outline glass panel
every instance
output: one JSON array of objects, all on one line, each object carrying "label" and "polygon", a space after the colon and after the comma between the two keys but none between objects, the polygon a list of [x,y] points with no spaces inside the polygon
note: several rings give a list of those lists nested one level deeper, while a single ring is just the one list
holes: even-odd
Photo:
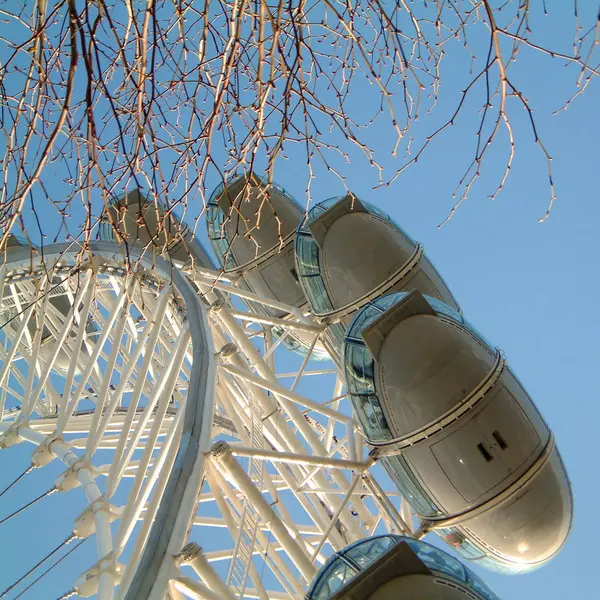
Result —
[{"label": "glass panel", "polygon": [[480,340],[485,345],[492,351],[498,348],[497,346],[489,342],[485,336],[481,334],[482,333],[467,320],[463,318],[463,323],[470,333]]},{"label": "glass panel", "polygon": [[391,476],[401,493],[415,511],[421,516],[428,517],[439,516],[441,512],[431,499],[426,491],[414,477],[411,470],[403,456],[396,455],[396,456],[383,457],[381,461],[387,472]]},{"label": "glass panel", "polygon": [[392,546],[397,542],[394,539],[386,536],[376,538],[367,540],[355,546],[347,551],[345,555],[347,557],[364,569],[374,562]]},{"label": "glass panel", "polygon": [[[287,349],[297,354],[304,356],[307,355],[308,347],[305,342],[294,337],[293,333],[288,333],[282,343]],[[325,351],[321,351],[318,347],[314,347],[311,356],[311,360],[315,360],[320,361],[329,360],[329,354]],[[284,328],[280,326],[274,326],[272,329],[272,333],[276,340],[280,338],[286,333]]]},{"label": "glass panel", "polygon": [[390,215],[386,213],[382,210],[377,207],[377,206],[361,201],[366,208],[368,208],[369,211],[385,220],[385,221],[392,222]]},{"label": "glass panel", "polygon": [[369,303],[359,311],[348,329],[348,336],[358,339],[361,337],[361,332],[390,308],[401,301],[407,294],[406,292],[396,292],[381,297]]},{"label": "glass panel", "polygon": [[311,306],[312,311],[318,314],[327,313],[333,309],[329,296],[320,273],[319,256],[319,250],[318,246],[310,234],[299,230],[297,234],[295,247],[296,263],[298,269],[299,281],[304,292]]},{"label": "glass panel", "polygon": [[422,561],[430,568],[434,570],[440,571],[453,577],[462,582],[467,582],[467,574],[465,569],[459,561],[445,552],[427,543],[411,539],[407,539],[407,543],[412,547]]},{"label": "glass panel", "polygon": [[344,347],[344,366],[348,391],[352,394],[358,395],[367,393],[371,394],[375,394],[374,379],[374,363],[372,355],[369,351],[361,342],[353,343],[347,340]]},{"label": "glass panel", "polygon": [[386,420],[376,395],[354,395],[351,397],[355,413],[361,424],[368,439],[373,442],[384,442],[389,440],[393,437],[390,431]]},{"label": "glass panel", "polygon": [[334,196],[323,201],[318,204],[311,209],[308,214],[308,221],[311,221],[316,218],[330,208],[345,198],[345,196]]},{"label": "glass panel", "polygon": [[455,310],[441,301],[433,297],[427,296],[426,298],[430,304],[437,312],[450,318],[461,324],[464,323],[463,317]]},{"label": "glass panel", "polygon": [[[223,214],[217,204],[210,204],[208,208],[207,215],[208,237],[219,263],[226,269],[231,269],[237,266],[229,251],[229,243],[224,235],[223,224]],[[217,190],[215,190],[214,195]]]},{"label": "glass panel", "polygon": [[268,179],[268,175],[266,175],[261,177],[257,177],[263,186],[272,188],[278,191],[284,195],[294,204],[300,208],[303,208],[287,190],[280,185],[273,181],[269,186]]},{"label": "glass panel", "polygon": [[472,571],[468,570],[468,575],[470,587],[482,596],[486,600],[500,600],[498,596],[476,575]]},{"label": "glass panel", "polygon": [[374,303],[382,312],[384,312],[394,305],[400,302],[404,297],[408,295],[406,292],[395,292],[397,293],[392,293],[377,299]]},{"label": "glass panel", "polygon": [[333,563],[329,569],[322,574],[318,582],[312,595],[314,600],[327,600],[344,586],[346,582],[356,575],[357,571],[351,567],[340,558]]},{"label": "glass panel", "polygon": [[223,182],[217,186],[213,191],[210,196],[208,203],[211,204],[216,203],[216,201],[218,197],[222,192],[226,183]]},{"label": "glass panel", "polygon": [[463,557],[469,560],[476,560],[481,559],[485,556],[481,549],[480,549],[455,528],[446,528],[437,530],[438,535],[458,553]]},{"label": "glass panel", "polygon": [[330,326],[326,331],[326,335],[330,342],[336,349],[336,351],[341,352],[343,348],[344,339],[346,334],[346,329],[341,323],[337,323]]},{"label": "glass panel", "polygon": [[[228,245],[226,241],[222,240],[225,243],[219,243],[217,246],[219,249],[224,260],[221,261],[223,265],[226,270],[232,270],[238,267],[237,262],[234,257],[232,252],[228,249]],[[248,287],[247,287],[248,291],[253,291]]]},{"label": "glass panel", "polygon": [[378,302],[374,302],[367,305],[362,309],[359,312],[348,329],[348,336],[360,339],[362,331],[371,323],[381,316],[382,311],[378,306]]},{"label": "glass panel", "polygon": [[115,235],[113,227],[110,223],[102,223],[99,228],[99,239],[105,241],[115,241]]},{"label": "glass panel", "polygon": [[303,288],[307,297],[310,301],[311,307],[315,313],[320,314],[328,312],[333,309],[322,279],[319,274],[314,276],[302,278],[301,280],[304,284]]},{"label": "glass panel", "polygon": [[434,309],[439,313],[450,318],[459,323],[464,325],[467,330],[485,344],[488,348],[493,350],[496,346],[492,344],[467,320],[457,311],[441,301],[430,296],[426,296],[427,300]]},{"label": "glass panel", "polygon": [[210,213],[207,217],[208,231],[209,238],[211,241],[218,240],[223,238],[223,232],[221,226],[223,224],[218,221],[220,220],[212,220]]},{"label": "glass panel", "polygon": [[299,232],[297,235],[295,249],[299,272],[301,276],[304,276],[320,274],[319,259],[319,249],[313,238],[306,234]]}]

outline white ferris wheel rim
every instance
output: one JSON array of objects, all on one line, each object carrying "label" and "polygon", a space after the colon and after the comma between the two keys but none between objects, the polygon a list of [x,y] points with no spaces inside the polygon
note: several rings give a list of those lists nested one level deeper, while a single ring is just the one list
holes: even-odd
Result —
[{"label": "white ferris wheel rim", "polygon": [[[284,330],[302,330],[318,339],[323,327],[310,321],[294,307],[287,307],[239,288],[206,265],[195,265],[184,273],[165,260],[140,257],[134,250],[128,257],[138,272],[168,282],[180,299],[187,319],[193,352],[187,397],[196,399],[185,403],[179,444],[159,499],[135,568],[127,568],[117,598],[226,598],[295,598],[302,594],[329,552],[373,533],[378,528],[411,535],[413,518],[404,500],[396,507],[398,493],[386,493],[371,471],[374,462],[367,456],[352,414],[338,409],[346,400],[338,368],[308,371],[308,356],[294,373],[279,373],[274,362],[274,350],[279,344],[270,337],[270,326],[282,326],[281,320],[234,306],[227,300],[233,297],[286,311]],[[336,375],[335,389],[327,401],[319,402],[298,393],[295,388],[304,377],[322,377]],[[93,242],[90,247],[90,272],[104,265],[123,266],[124,249],[111,242]],[[119,577],[113,555],[107,560],[100,554],[97,567],[106,580],[97,598],[113,598]],[[64,244],[44,248],[44,265],[66,265],[81,249]],[[13,250],[2,272],[2,287],[7,273],[31,270],[31,255],[28,249]],[[216,527],[228,531],[231,539],[229,549],[204,551],[204,541]],[[204,516],[203,507],[211,505],[219,510],[219,518]],[[267,567],[276,586],[262,585],[262,576]],[[219,576],[212,565],[227,562],[227,576]],[[264,345],[252,343],[263,327]],[[293,378],[291,389],[282,385],[282,379]],[[343,427],[345,436],[334,435]],[[224,437],[230,442],[213,444]],[[294,502],[294,510],[285,506]]]},{"label": "white ferris wheel rim", "polygon": [[[140,530],[151,540],[155,556],[163,549],[164,539],[155,540],[157,528],[184,502],[185,486],[176,485],[183,470],[193,468],[190,456],[203,458],[197,449],[204,414],[196,414],[212,396],[210,371],[213,361],[209,338],[206,334],[206,322],[196,294],[188,281],[166,261],[145,259],[132,253],[129,257],[132,268],[125,269],[122,249],[110,242],[91,243],[82,267],[77,267],[80,247],[64,244],[46,247],[43,254],[33,255],[27,248],[11,249],[2,267],[0,286],[18,303],[16,321],[23,315],[22,323],[16,327],[16,341],[6,333],[1,379],[10,389],[10,378],[18,370],[12,365],[29,361],[37,369],[28,369],[26,378],[21,372],[21,408],[0,425],[0,436],[6,445],[23,440],[35,443],[34,458],[41,462],[57,457],[65,462],[68,471],[83,487],[91,507],[92,530],[97,531],[98,562],[84,575],[80,589],[89,589],[89,584],[98,586],[97,598],[113,598],[115,585],[128,572],[122,572],[117,555],[128,540],[141,513],[155,516]],[[175,353],[163,356],[162,382],[157,375],[152,407],[148,399],[148,382],[144,380],[137,395],[139,406],[123,412],[112,399],[107,410],[76,411],[81,398],[96,390],[96,405],[119,393],[136,395],[136,389],[121,378],[111,388],[111,377],[120,369],[119,377],[128,369],[137,377],[158,366],[153,355],[145,365],[143,348],[137,353],[142,365],[123,361],[120,348],[107,357],[106,346],[100,348],[96,357],[85,356],[90,367],[76,376],[77,367],[57,374],[56,365],[40,360],[42,341],[24,325],[32,313],[35,299],[42,315],[40,330],[49,329],[54,335],[52,356],[72,350],[70,363],[77,364],[83,351],[79,340],[87,337],[86,324],[92,311],[96,320],[106,316],[104,327],[97,335],[96,340],[109,340],[120,326],[119,340],[123,342],[126,328],[136,329],[128,309],[137,308],[134,296],[151,306],[153,285],[162,287],[151,316],[155,319],[140,331],[140,340],[155,348],[165,330],[180,327],[180,342]],[[144,475],[133,479],[139,496],[120,508],[132,517],[126,528],[120,530],[112,541],[110,522],[121,515],[107,501],[94,480],[99,474],[106,475],[108,484],[115,488],[135,468],[145,463]],[[58,275],[63,290],[71,285],[71,303],[78,306],[79,325],[72,327],[75,337],[59,333],[60,318],[49,300],[51,293],[37,297],[38,291],[56,289],[55,280]],[[57,378],[71,381],[70,393],[58,394],[56,417],[46,414],[44,419],[29,419],[39,396],[47,396]],[[124,465],[107,464],[107,472],[99,473],[85,464],[108,437],[120,452]],[[75,420],[74,428],[80,431],[93,422],[103,432],[96,440],[89,435],[78,443],[86,449],[78,453],[61,437]],[[115,430],[114,416],[123,423],[131,422],[129,435],[137,435],[137,439],[107,435]],[[112,369],[104,381],[96,377],[103,351],[104,365],[112,359]],[[187,361],[189,369],[187,387],[182,396],[180,367],[186,362],[186,354],[193,354]],[[166,488],[160,496],[169,499],[167,503],[147,501],[156,486]],[[183,304],[185,323],[181,322],[171,299],[172,294]],[[110,279],[118,292],[98,288],[98,277]],[[148,448],[136,462],[131,459],[145,439]],[[28,337],[30,356],[16,342]],[[103,295],[114,304],[108,312],[102,304]],[[197,398],[197,403],[183,403],[183,396]],[[180,396],[178,409],[170,406],[176,395]]]}]

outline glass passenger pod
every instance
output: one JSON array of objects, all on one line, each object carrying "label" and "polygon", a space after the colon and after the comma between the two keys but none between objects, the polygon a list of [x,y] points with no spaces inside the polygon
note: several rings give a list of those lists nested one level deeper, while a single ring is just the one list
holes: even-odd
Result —
[{"label": "glass passenger pod", "polygon": [[572,500],[569,482],[548,428],[527,393],[497,352],[452,308],[433,298],[413,292],[392,294],[369,303],[358,312],[348,330],[343,349],[343,366],[348,389],[357,417],[370,444],[383,447],[382,462],[407,500],[420,515],[435,523],[459,515],[466,516],[457,527],[440,534],[451,541],[454,534],[479,548],[479,555],[464,557],[481,559],[483,564],[506,571],[518,572],[538,567],[556,554],[565,541],[571,526]]},{"label": "glass passenger pod", "polygon": [[104,212],[99,230],[99,240],[118,241],[113,223],[128,244],[136,244],[141,248],[148,248],[147,252],[154,252],[158,255],[165,255],[182,266],[194,261],[203,266],[212,267],[212,262],[196,238],[192,230],[172,213],[168,214],[166,206],[158,199],[154,200],[146,196],[138,188],[127,192],[121,197],[112,201]]},{"label": "glass passenger pod", "polygon": [[[226,272],[236,272],[241,276],[237,284],[245,290],[299,309],[306,307],[306,299],[299,283],[294,260],[294,238],[297,227],[304,215],[303,209],[284,188],[252,174],[237,177],[230,184],[217,186],[209,198],[207,216],[208,237],[219,262]],[[287,348],[303,355],[312,344],[315,335],[298,330],[288,330],[284,343]],[[249,301],[253,309],[267,316],[282,318],[287,312]],[[322,360],[330,357],[318,341],[311,354],[312,359]],[[284,335],[282,327],[275,327],[273,331],[278,338]]]},{"label": "glass passenger pod", "polygon": [[490,588],[476,575],[447,553],[425,542],[398,535],[383,535],[365,539],[351,545],[332,556],[318,572],[310,587],[305,600],[383,600],[396,600],[411,598],[443,600],[499,600]]},{"label": "glass passenger pod", "polygon": [[226,185],[221,184],[212,193],[208,201],[207,222],[209,238],[220,263],[228,271],[242,268],[257,261],[262,262],[270,254],[280,254],[284,247],[293,240],[296,229],[304,214],[304,210],[286,190],[275,183],[268,184],[267,180],[251,173],[239,176]]},{"label": "glass passenger pod", "polygon": [[349,194],[343,197],[332,198],[313,207],[299,228],[296,239],[296,261],[299,278],[313,313],[319,317],[340,318],[353,312],[372,299],[393,291],[417,289],[423,293],[441,300],[456,310],[461,310],[447,286],[424,254],[421,246],[414,241],[384,213],[375,207]]},{"label": "glass passenger pod", "polygon": [[207,218],[208,235],[215,254],[224,270],[241,272],[248,288],[255,293],[295,307],[303,306],[306,302],[296,274],[293,252],[293,238],[304,213],[299,204],[282,188],[275,184],[269,185],[253,174],[239,176],[226,186],[219,186],[209,198]]},{"label": "glass passenger pod", "polygon": [[[53,368],[60,373],[67,374],[71,361],[71,354],[64,349],[65,344],[57,354],[55,348],[56,342],[69,322],[66,318],[71,310],[71,304],[66,294],[66,289],[62,287],[60,279],[55,277],[52,283],[52,296],[48,302],[38,355],[42,361],[48,362],[56,355]],[[7,336],[17,335],[22,323],[20,315],[25,307],[21,298],[14,298],[19,293],[11,286],[6,284],[2,301],[2,309],[0,313],[0,328],[6,330]],[[84,337],[79,357],[79,363],[75,372],[77,374],[81,371],[92,351],[92,346],[99,332],[99,328],[90,316],[87,323]],[[34,347],[34,337],[38,329],[38,320],[40,316],[35,310],[31,315],[27,324],[26,333],[22,336],[20,344],[24,352],[31,355]],[[35,245],[31,246],[23,236],[10,233],[5,252],[14,252],[25,249],[29,252],[38,250]],[[76,327],[72,325],[72,330],[69,335],[72,340],[76,337]]]}]

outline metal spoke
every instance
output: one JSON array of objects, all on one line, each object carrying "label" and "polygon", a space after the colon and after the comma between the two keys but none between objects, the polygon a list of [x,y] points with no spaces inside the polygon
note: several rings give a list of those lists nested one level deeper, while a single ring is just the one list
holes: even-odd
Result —
[{"label": "metal spoke", "polygon": [[[55,296],[42,296],[36,329],[28,325],[34,314],[34,300],[43,291],[31,277],[12,282],[10,266],[3,272],[10,302],[22,312],[1,345],[0,390],[4,399],[4,419],[0,424],[0,447],[26,442],[33,444],[32,465],[41,469],[58,457],[67,469],[54,482],[60,498],[83,491],[88,507],[74,519],[73,531],[81,538],[96,537],[97,562],[72,582],[74,591],[107,600],[145,596],[150,599],[205,597],[210,589],[221,598],[296,598],[302,596],[310,580],[331,552],[377,531],[410,532],[419,527],[398,492],[383,492],[389,485],[376,461],[366,454],[336,362],[315,365],[311,356],[323,328],[294,309],[242,290],[206,269],[192,282],[170,269],[145,268],[142,260],[135,271],[123,268],[100,244],[94,268],[71,271],[63,250],[61,270],[56,276],[49,270],[48,287],[59,275],[62,283]],[[293,330],[309,333],[309,350],[292,370],[289,361],[278,358],[286,335]],[[305,378],[322,387],[322,399],[303,394]],[[286,309],[285,318],[267,318],[257,307]],[[235,297],[251,303],[242,311]],[[207,548],[194,542],[203,539],[210,540]]]}]

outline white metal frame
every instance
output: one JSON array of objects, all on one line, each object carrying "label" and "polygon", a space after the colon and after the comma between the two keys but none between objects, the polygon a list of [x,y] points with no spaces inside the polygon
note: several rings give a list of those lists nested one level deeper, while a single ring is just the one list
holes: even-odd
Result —
[{"label": "white metal frame", "polygon": [[[383,491],[391,487],[365,446],[344,390],[343,380],[336,364],[316,366],[305,357],[296,371],[280,371],[274,357],[271,325],[313,332],[316,340],[324,328],[294,308],[236,287],[235,283],[223,281],[222,272],[189,268],[187,273],[211,307],[208,316],[217,355],[215,412],[233,423],[234,431],[213,430],[213,439],[219,440],[209,451],[205,476],[188,543],[174,558],[167,593],[173,599],[247,598],[274,599],[302,597],[313,576],[332,551],[381,530],[413,535],[418,526],[409,507],[396,490]],[[318,401],[296,391],[306,377],[332,387],[328,400]],[[289,313],[284,318],[273,319],[239,306],[244,299]],[[241,585],[230,576],[240,559],[245,563]],[[245,518],[248,502],[257,514],[256,520]],[[255,462],[267,464],[257,481]],[[255,435],[257,413],[262,422],[260,437]],[[211,549],[217,536],[226,548]],[[161,585],[150,598],[164,598]]]},{"label": "white metal frame", "polygon": [[[61,245],[45,248],[44,257],[31,257],[29,249],[11,249],[1,269],[0,299],[12,298],[10,317],[17,325],[4,327],[0,351],[2,396],[0,428],[0,447],[6,448],[24,441],[34,444],[32,466],[42,468],[58,457],[67,468],[56,480],[53,488],[67,497],[77,486],[82,488],[89,505],[81,515],[74,515],[73,534],[82,538],[95,534],[98,560],[87,572],[67,583],[81,596],[108,600],[114,598],[117,584],[121,594],[128,587],[167,505],[178,514],[192,515],[198,493],[203,455],[191,444],[203,413],[211,420],[214,377],[212,352],[199,300],[189,282],[166,262],[152,263],[129,256],[134,262],[126,269],[120,248],[111,242],[94,243],[82,264],[77,258],[78,248]],[[69,298],[70,312],[62,315],[51,302],[56,293]],[[170,532],[168,542],[179,546],[185,541],[186,525]],[[51,332],[51,352],[40,352],[43,331]],[[111,450],[111,462],[98,465],[97,450]],[[58,356],[68,357],[67,373],[54,368]],[[87,328],[90,318],[99,326],[93,340]],[[130,551],[127,565],[120,565],[119,558],[127,546]],[[183,487],[177,480],[183,464],[188,470]],[[111,531],[111,522],[119,520],[114,537]],[[114,498],[126,496],[124,504],[116,505]],[[78,410],[90,401],[93,409]],[[210,435],[212,423],[207,423],[205,435]],[[139,523],[136,537],[132,537],[135,525]],[[185,460],[191,452],[195,461]],[[35,327],[27,322],[35,317]]]},{"label": "white metal frame", "polygon": [[[64,443],[73,459],[67,466],[98,491],[87,498],[96,521],[99,561],[91,579],[99,598],[137,599],[236,598],[284,599],[302,597],[310,581],[330,553],[381,530],[412,535],[418,527],[409,508],[368,453],[344,390],[343,379],[335,363],[315,365],[307,356],[294,371],[280,359],[280,340],[273,340],[272,326],[307,331],[318,340],[324,327],[294,308],[243,290],[204,264],[181,272],[160,261],[155,267],[139,260],[136,283],[122,266],[124,258],[116,246],[102,241],[91,248],[94,258],[69,294],[75,310],[75,337],[60,333],[59,317],[43,295],[39,301],[55,322],[51,332],[73,357],[71,370],[62,376],[71,395],[52,389],[52,377],[43,378],[48,367],[35,353],[37,337],[25,342],[34,352],[25,358],[7,342],[0,358],[9,376],[0,371],[0,383],[21,410],[8,410],[0,426],[0,439],[29,439],[44,451],[60,456],[56,442]],[[167,390],[156,404],[160,413],[123,411],[111,400],[125,393],[131,398]],[[123,365],[122,355],[140,351],[140,368],[154,386],[140,383]],[[265,317],[242,305],[244,299],[288,313],[283,319]],[[122,482],[129,481],[131,494],[124,506],[111,506],[107,501]],[[319,400],[300,393],[306,378],[330,393]],[[97,340],[87,340],[85,329],[88,312],[103,324]],[[112,464],[91,466],[90,460],[98,448],[114,451]],[[0,287],[13,284],[16,260],[0,272]],[[131,333],[119,349],[100,349],[120,331]],[[50,398],[59,405],[58,417],[42,413],[39,400]],[[63,246],[53,254],[45,251],[45,264],[61,255],[67,273],[69,251]],[[128,565],[118,565],[117,557],[127,542],[134,545]],[[77,355],[83,344],[96,358],[79,367]],[[120,519],[117,537],[111,541],[105,527],[114,519]],[[37,366],[36,374],[26,378],[18,366],[26,361]],[[114,377],[103,377],[98,362],[118,367]],[[23,325],[16,333],[13,344],[24,344],[29,330]],[[93,410],[77,410],[82,397],[96,404]],[[142,520],[136,539],[129,539],[137,520]],[[179,410],[172,411],[166,396],[175,398]],[[37,291],[31,284],[26,291],[32,299]],[[23,250],[22,270],[30,259]],[[132,309],[119,314],[119,303]],[[140,446],[142,457],[131,450]],[[25,307],[24,318],[34,309]],[[146,330],[143,321],[155,324]]]}]

